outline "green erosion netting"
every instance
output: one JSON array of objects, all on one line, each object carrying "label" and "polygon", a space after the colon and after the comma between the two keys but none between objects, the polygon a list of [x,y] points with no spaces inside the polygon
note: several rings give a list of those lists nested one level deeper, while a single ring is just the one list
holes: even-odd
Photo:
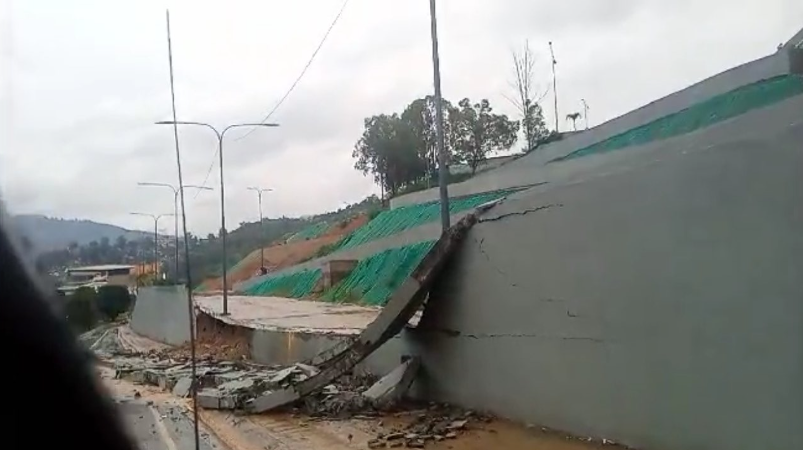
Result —
[{"label": "green erosion netting", "polygon": [[[338,245],[336,251],[355,247],[377,239],[388,236],[440,219],[440,205],[438,201],[420,204],[405,206],[382,212],[369,222],[345,237]],[[450,213],[454,214],[506,196],[518,189],[509,189],[450,199]]]},{"label": "green erosion netting", "polygon": [[384,306],[392,294],[415,269],[436,241],[432,240],[384,250],[361,260],[350,275],[324,294],[323,299],[328,301],[341,302],[355,302],[371,305]]},{"label": "green erosion netting", "polygon": [[553,159],[551,162],[566,160],[593,154],[602,153],[632,146],[639,145],[688,133],[742,114],[751,110],[769,105],[803,93],[803,78],[796,75],[783,75],[747,85],[714,97],[673,114],[668,115],[646,124],[611,137],[605,140],[577,150],[565,156]]},{"label": "green erosion netting", "polygon": [[247,288],[243,293],[247,295],[262,296],[278,296],[294,298],[300,298],[310,294],[322,275],[321,269],[307,269],[292,273],[268,278]]},{"label": "green erosion netting", "polygon": [[325,233],[329,229],[330,225],[325,222],[318,222],[303,229],[293,235],[287,239],[287,242],[293,242],[312,239],[319,237]]}]

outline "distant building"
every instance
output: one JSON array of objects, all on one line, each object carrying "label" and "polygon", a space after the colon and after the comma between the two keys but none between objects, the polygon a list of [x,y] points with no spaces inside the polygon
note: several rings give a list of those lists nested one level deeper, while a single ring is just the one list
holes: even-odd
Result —
[{"label": "distant building", "polygon": [[124,286],[133,291],[136,279],[134,273],[135,266],[129,265],[99,265],[71,268],[67,269],[66,273],[67,277],[65,284],[57,288],[58,292],[63,295],[70,295],[76,290],[81,287],[90,287],[96,290],[102,286],[109,285]]}]

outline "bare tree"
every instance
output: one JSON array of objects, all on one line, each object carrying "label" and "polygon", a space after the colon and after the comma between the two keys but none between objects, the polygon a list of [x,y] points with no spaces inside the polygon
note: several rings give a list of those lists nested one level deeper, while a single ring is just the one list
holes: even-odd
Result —
[{"label": "bare tree", "polygon": [[543,113],[539,103],[548,94],[548,89],[539,94],[534,83],[536,59],[526,40],[524,46],[520,52],[512,51],[515,78],[512,85],[516,92],[515,98],[506,97],[517,109],[521,117],[521,123],[526,145],[525,152],[533,151],[537,146],[539,142],[549,134],[543,119]]}]

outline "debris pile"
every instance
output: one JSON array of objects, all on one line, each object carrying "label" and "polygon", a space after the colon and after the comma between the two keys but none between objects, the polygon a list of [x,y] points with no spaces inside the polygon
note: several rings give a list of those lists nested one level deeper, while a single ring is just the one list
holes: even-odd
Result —
[{"label": "debris pile", "polygon": [[393,427],[390,431],[377,434],[375,438],[368,442],[368,448],[394,448],[398,447],[417,448],[424,448],[428,442],[438,442],[450,439],[455,439],[469,428],[469,422],[490,422],[491,418],[486,416],[480,416],[471,411],[457,409],[444,405],[433,404],[429,409],[400,413],[396,416],[413,415],[413,420],[403,426]]},{"label": "debris pile", "polygon": [[[284,367],[268,367],[245,362],[218,361],[207,359],[197,362],[196,373],[198,384],[197,402],[200,407],[210,409],[246,410],[246,404],[255,398],[306,380],[319,372],[316,367],[300,363]],[[293,407],[296,412],[315,417],[341,417],[373,409],[373,400],[361,394],[374,381],[373,377],[365,375],[342,376],[337,382],[326,386],[320,393],[306,397]],[[180,397],[187,397],[190,393],[192,381],[190,362],[147,356],[135,357],[118,357],[115,362],[115,377],[138,383],[157,386]]]}]

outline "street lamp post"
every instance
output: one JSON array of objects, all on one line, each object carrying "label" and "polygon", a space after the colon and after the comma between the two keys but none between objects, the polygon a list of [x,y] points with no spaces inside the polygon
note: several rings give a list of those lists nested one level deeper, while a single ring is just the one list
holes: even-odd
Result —
[{"label": "street lamp post", "polygon": [[439,191],[441,211],[442,232],[446,233],[450,227],[449,201],[448,194],[448,164],[445,149],[445,143],[443,127],[443,116],[441,83],[437,25],[436,12],[436,0],[430,0],[431,39],[432,43],[432,52],[434,83],[434,90],[436,118],[436,143],[438,151],[439,181]]},{"label": "street lamp post", "polygon": [[588,129],[589,127],[588,113],[589,109],[588,105],[585,99],[581,99],[581,103],[582,103],[584,109],[585,129]]},{"label": "street lamp post", "polygon": [[227,131],[233,128],[242,127],[277,127],[279,124],[271,123],[252,123],[234,124],[226,126],[221,132],[208,123],[189,121],[160,121],[155,124],[162,125],[193,125],[206,127],[212,130],[215,134],[218,140],[218,149],[220,173],[221,218],[221,228],[220,232],[222,244],[222,264],[223,286],[223,315],[228,315],[228,292],[227,269],[226,236],[225,211],[224,171],[223,160],[223,140]]},{"label": "street lamp post", "polygon": [[[145,187],[165,187],[171,189],[174,195],[174,217],[178,218],[178,197],[180,192],[180,189],[191,188],[211,191],[212,189],[204,186],[190,185],[185,185],[178,189],[171,184],[166,183],[144,182],[138,182],[137,185]],[[178,281],[179,267],[179,254],[178,219],[174,220],[174,228],[175,250],[174,254],[175,264],[175,273],[176,281]]]},{"label": "street lamp post", "polygon": [[146,213],[134,212],[128,213],[132,215],[151,217],[154,222],[154,269],[156,278],[158,279],[159,272],[158,265],[158,222],[160,218],[170,216],[174,216],[174,214],[161,214],[157,215]]},{"label": "street lamp post", "polygon": [[553,51],[552,41],[549,41],[549,45],[550,53],[552,60],[551,65],[552,63],[553,87],[554,108],[555,116],[555,132],[557,133],[559,130],[559,120],[557,92],[556,79],[556,66],[557,62],[554,55],[554,49]]},{"label": "street lamp post", "polygon": [[259,209],[259,216],[260,232],[262,239],[260,245],[260,274],[264,276],[267,272],[265,265],[264,253],[265,239],[265,233],[263,220],[262,199],[262,192],[271,192],[274,190],[270,188],[248,187],[247,189],[257,192],[258,197]]}]

